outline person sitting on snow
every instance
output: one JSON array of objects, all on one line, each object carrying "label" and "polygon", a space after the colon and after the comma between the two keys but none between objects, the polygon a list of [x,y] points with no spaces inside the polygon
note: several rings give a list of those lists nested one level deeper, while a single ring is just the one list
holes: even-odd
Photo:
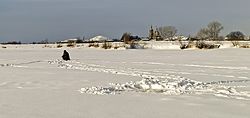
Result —
[{"label": "person sitting on snow", "polygon": [[67,61],[71,59],[70,58],[69,54],[65,49],[62,56],[63,60]]}]

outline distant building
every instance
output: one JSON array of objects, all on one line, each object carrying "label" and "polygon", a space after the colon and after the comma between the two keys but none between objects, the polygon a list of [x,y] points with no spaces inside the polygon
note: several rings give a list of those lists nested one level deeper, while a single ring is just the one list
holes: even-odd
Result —
[{"label": "distant building", "polygon": [[59,42],[64,43],[75,42],[79,39],[67,39]]},{"label": "distant building", "polygon": [[82,40],[77,38],[72,38],[74,39],[67,39],[59,42],[62,43],[82,43],[83,41]]},{"label": "distant building", "polygon": [[149,39],[152,40],[153,40],[155,35],[154,34],[154,30],[152,26],[151,27],[149,31]]},{"label": "distant building", "polygon": [[149,39],[152,40],[158,40],[156,41],[160,40],[164,40],[163,39],[161,36],[159,31],[157,27],[156,26],[155,31],[151,25],[151,27],[149,31]]},{"label": "distant building", "polygon": [[185,41],[189,39],[189,37],[186,37],[182,35],[177,35],[179,36],[175,36],[174,35],[173,40],[176,40]]}]

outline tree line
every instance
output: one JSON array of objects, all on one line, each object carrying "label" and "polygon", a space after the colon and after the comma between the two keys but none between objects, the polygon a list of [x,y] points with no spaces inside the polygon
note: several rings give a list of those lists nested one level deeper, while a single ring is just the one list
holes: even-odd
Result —
[{"label": "tree line", "polygon": [[[231,32],[227,35],[225,37],[220,35],[221,32],[224,28],[222,24],[220,22],[216,21],[212,21],[205,27],[200,29],[192,38],[196,39],[197,40],[210,40],[214,41],[231,40],[245,40],[245,36],[246,37],[241,31],[235,31]],[[173,26],[162,26],[164,27],[159,27],[158,30],[163,39],[171,40],[175,40],[173,39],[176,35],[178,30]]]}]

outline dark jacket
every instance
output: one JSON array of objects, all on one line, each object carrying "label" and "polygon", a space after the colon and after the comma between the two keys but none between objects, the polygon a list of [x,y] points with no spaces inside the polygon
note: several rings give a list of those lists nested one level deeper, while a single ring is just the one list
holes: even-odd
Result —
[{"label": "dark jacket", "polygon": [[70,58],[69,54],[65,49],[62,56],[63,60],[67,61],[71,59]]}]

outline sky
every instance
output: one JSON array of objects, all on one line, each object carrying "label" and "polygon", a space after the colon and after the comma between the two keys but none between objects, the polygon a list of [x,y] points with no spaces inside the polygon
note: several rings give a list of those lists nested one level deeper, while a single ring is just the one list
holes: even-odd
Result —
[{"label": "sky", "polygon": [[250,5],[250,0],[0,0],[0,42],[15,41],[28,42],[39,41],[47,39],[50,41],[57,41],[77,37],[82,37],[89,38],[98,35],[102,35],[111,38],[120,38],[124,32],[130,32],[134,35],[142,36],[144,37],[148,36],[148,31],[151,25],[159,27],[162,26],[175,26],[178,30],[178,34],[183,35],[195,35],[201,27],[205,27],[210,21],[219,21],[224,26],[224,30],[222,31],[222,35],[226,35],[232,31],[242,31],[245,35],[250,35],[250,14],[248,13],[250,10],[249,3]]}]

